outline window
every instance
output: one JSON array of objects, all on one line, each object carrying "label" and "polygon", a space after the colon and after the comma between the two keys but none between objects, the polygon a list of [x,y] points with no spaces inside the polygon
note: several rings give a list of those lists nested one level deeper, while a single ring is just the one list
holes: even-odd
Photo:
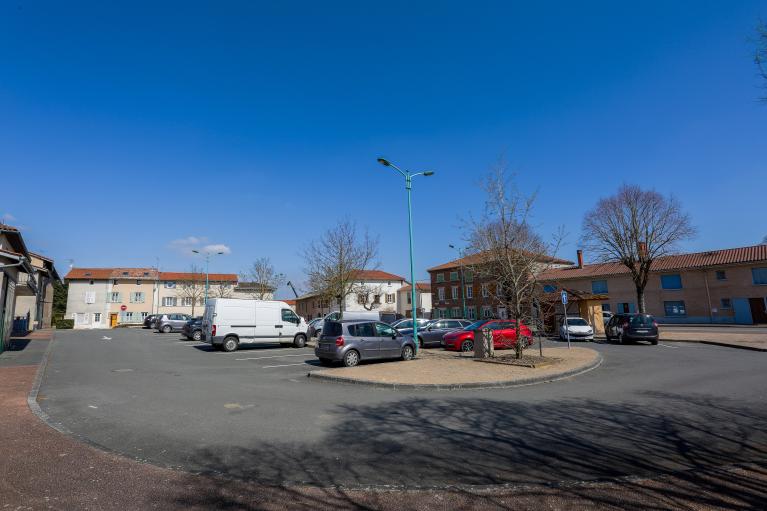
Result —
[{"label": "window", "polygon": [[686,316],[686,311],[684,301],[664,301],[664,308],[666,316]]},{"label": "window", "polygon": [[113,285],[116,285],[114,286],[118,285],[118,281],[117,279],[113,279]]},{"label": "window", "polygon": [[457,271],[454,271],[450,272],[450,280],[453,281],[458,281],[459,279],[459,275]]},{"label": "window", "polygon": [[94,323],[100,323],[101,321],[101,313],[94,313]]},{"label": "window", "polygon": [[91,291],[87,291],[84,295],[84,302],[87,304],[91,304],[95,303],[95,292]]},{"label": "window", "polygon": [[489,288],[488,284],[484,283],[481,286],[481,294],[483,298],[488,298],[489,296]]},{"label": "window", "polygon": [[109,302],[112,303],[120,303],[121,300],[119,292],[111,292],[109,296]]},{"label": "window", "polygon": [[443,318],[447,317],[447,313],[446,309],[442,308],[440,309],[438,309],[439,317],[439,318]]},{"label": "window", "polygon": [[557,287],[553,285],[549,284],[548,285],[544,285],[543,288],[544,292],[548,293],[552,293],[556,291]]},{"label": "window", "polygon": [[468,307],[467,310],[467,315],[468,319],[472,319],[472,320],[476,318],[476,311],[475,307]]},{"label": "window", "polygon": [[124,276],[128,276],[129,274],[129,272],[125,271],[126,272],[122,272],[123,277]]},{"label": "window", "polygon": [[661,285],[662,289],[672,290],[677,289],[682,289],[682,285],[681,276],[678,274],[670,274],[666,275],[661,275]]},{"label": "window", "polygon": [[757,285],[767,285],[767,267],[762,267],[758,268],[752,268],[753,283]]},{"label": "window", "polygon": [[465,288],[465,297],[468,299],[472,299],[473,297],[473,286],[469,285],[466,285]]},{"label": "window", "polygon": [[147,315],[148,317],[148,312],[141,312],[140,315],[141,313],[141,318],[142,320],[146,319]]},{"label": "window", "polygon": [[89,283],[89,285],[94,285],[94,281],[92,280],[90,280]]},{"label": "window", "polygon": [[439,288],[438,289],[438,300],[440,301],[444,301],[445,299],[445,288],[441,287]]},{"label": "window", "polygon": [[380,304],[381,302],[381,296],[377,294],[375,296],[374,294],[373,303],[376,304]]},{"label": "window", "polygon": [[131,295],[130,299],[131,303],[144,303],[145,299],[145,297],[144,292],[132,292]]},{"label": "window", "polygon": [[375,323],[376,336],[381,337],[391,337],[396,336],[396,331],[390,326],[383,323]]},{"label": "window", "polygon": [[281,312],[282,321],[284,322],[293,323],[297,325],[300,324],[300,320],[296,314],[290,309],[282,309]]},{"label": "window", "polygon": [[163,297],[162,301],[162,305],[168,307],[175,307],[177,304],[177,298],[175,297]]},{"label": "window", "polygon": [[468,283],[473,282],[473,274],[471,270],[464,270],[464,282]]},{"label": "window", "polygon": [[188,307],[193,305],[195,301],[196,300],[192,297],[183,297],[181,301],[181,305],[184,306]]},{"label": "window", "polygon": [[444,281],[444,274],[442,273],[438,273],[436,276],[436,282],[439,283],[445,282]]},{"label": "window", "polygon": [[452,309],[452,313],[451,317],[456,318],[462,318],[461,309],[456,307]]},{"label": "window", "polygon": [[164,282],[164,287],[168,289],[172,289],[176,287],[176,282],[174,281],[168,281]]},{"label": "window", "polygon": [[412,298],[411,293],[407,293],[407,304],[410,305],[412,304]]},{"label": "window", "polygon": [[359,293],[357,296],[357,303],[360,304],[366,304],[367,302],[367,295],[363,293]]},{"label": "window", "polygon": [[715,272],[716,278],[716,280],[727,280],[726,273],[727,272],[723,270],[719,270]]},{"label": "window", "polygon": [[457,286],[452,286],[451,289],[451,298],[455,300],[456,299],[458,299],[458,291],[459,287]]},{"label": "window", "polygon": [[386,295],[385,299],[387,304],[391,304],[395,303],[395,294],[391,293],[393,294],[386,294]]},{"label": "window", "polygon": [[136,285],[139,286],[142,284],[142,281],[137,279],[136,281]]},{"label": "window", "polygon": [[611,307],[609,303],[602,303],[601,306],[603,312],[609,312],[611,309]]},{"label": "window", "polygon": [[731,300],[730,298],[722,298],[720,301],[721,308],[724,309],[729,309],[732,307]]},{"label": "window", "polygon": [[632,313],[634,308],[632,303],[618,303],[618,313]]},{"label": "window", "polygon": [[492,316],[492,308],[489,306],[483,306],[482,309],[482,314],[483,318],[491,318]]},{"label": "window", "polygon": [[592,292],[594,294],[604,294],[608,293],[608,286],[606,280],[595,280],[591,282]]}]

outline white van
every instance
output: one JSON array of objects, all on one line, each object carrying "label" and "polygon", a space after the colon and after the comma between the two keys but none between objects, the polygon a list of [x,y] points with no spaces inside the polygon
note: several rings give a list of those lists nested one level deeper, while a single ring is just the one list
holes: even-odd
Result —
[{"label": "white van", "polygon": [[285,302],[238,299],[217,298],[208,300],[203,317],[203,329],[205,340],[215,348],[228,352],[236,351],[240,344],[253,343],[290,343],[297,348],[305,347],[307,339],[307,324]]}]

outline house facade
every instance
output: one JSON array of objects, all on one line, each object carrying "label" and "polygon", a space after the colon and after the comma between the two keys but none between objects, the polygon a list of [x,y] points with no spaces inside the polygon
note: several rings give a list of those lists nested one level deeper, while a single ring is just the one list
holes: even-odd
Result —
[{"label": "house facade", "polygon": [[[427,282],[420,282],[416,284],[416,317],[430,319],[432,316],[432,299],[431,284]],[[399,288],[397,303],[397,313],[405,317],[412,317],[412,287],[409,283]]]},{"label": "house facade", "polygon": [[[15,317],[25,319],[28,330],[43,328],[52,328],[54,282],[60,280],[59,276],[55,268],[53,260],[45,256],[31,252],[29,252],[30,263],[34,271],[34,274],[20,273],[20,280],[21,288],[25,290],[25,285],[29,279],[33,279],[36,292],[22,292],[16,295]],[[26,289],[30,289],[27,284]]]},{"label": "house facade", "polygon": [[[506,309],[502,302],[498,299],[495,285],[491,279],[485,276],[475,276],[471,269],[482,263],[482,254],[473,254],[427,269],[430,275],[432,318],[461,318],[469,320],[497,318],[504,319],[508,317]],[[566,267],[572,265],[571,261],[541,255],[541,267]]]},{"label": "house facade", "polygon": [[16,309],[16,301],[19,296],[36,296],[37,292],[36,282],[35,278],[28,278],[29,275],[34,275],[35,271],[31,264],[31,258],[20,232],[17,228],[0,223],[0,353],[8,348],[10,337],[12,333]]},{"label": "house facade", "polygon": [[[675,255],[658,258],[653,264],[645,293],[647,312],[655,317],[659,323],[718,323],[749,324],[767,323],[767,245],[754,246]],[[553,289],[572,290],[577,294],[599,296],[602,309],[616,313],[638,311],[635,287],[626,267],[618,263],[584,264],[579,253],[579,264],[566,268],[551,269],[540,276],[543,283]]]},{"label": "house facade", "polygon": [[[72,268],[64,278],[69,284],[66,318],[74,319],[74,328],[108,328],[123,324],[141,324],[148,314],[167,313],[178,313],[201,316],[204,305],[205,274],[178,272],[160,272],[152,268]],[[237,281],[236,274],[209,274],[209,297],[229,296]]]},{"label": "house facade", "polygon": [[[365,270],[357,272],[353,292],[346,296],[342,305],[344,311],[352,311],[375,310],[385,313],[397,314],[400,308],[398,305],[401,298],[399,290],[408,283],[404,277],[380,270]],[[339,300],[330,300],[317,293],[308,293],[296,299],[296,313],[308,320],[324,316],[331,312],[339,310]]]}]

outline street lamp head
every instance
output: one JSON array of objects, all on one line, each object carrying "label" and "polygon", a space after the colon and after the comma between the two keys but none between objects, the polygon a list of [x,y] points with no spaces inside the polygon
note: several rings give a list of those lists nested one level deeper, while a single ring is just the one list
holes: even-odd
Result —
[{"label": "street lamp head", "polygon": [[197,250],[194,250],[193,248],[192,252],[197,254],[201,253]]},{"label": "street lamp head", "polygon": [[454,249],[455,249],[455,246],[453,244],[449,244],[449,248]]},{"label": "street lamp head", "polygon": [[423,175],[426,176],[430,176],[434,175],[434,172],[432,171],[427,171],[423,172]]},{"label": "street lamp head", "polygon": [[385,158],[379,157],[377,160],[379,163],[385,166],[391,166],[391,163],[387,160]]},{"label": "street lamp head", "polygon": [[216,253],[218,254],[216,255],[221,255],[225,253],[221,251],[220,251]]}]

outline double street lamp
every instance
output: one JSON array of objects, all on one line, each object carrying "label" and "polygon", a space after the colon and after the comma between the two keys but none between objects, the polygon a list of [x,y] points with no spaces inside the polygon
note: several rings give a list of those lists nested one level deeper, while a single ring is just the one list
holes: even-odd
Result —
[{"label": "double street lamp", "polygon": [[204,297],[204,306],[207,306],[207,302],[209,289],[209,263],[211,255],[221,255],[225,253],[220,251],[215,253],[209,252],[205,252],[204,254],[197,250],[193,249],[192,252],[196,254],[201,255],[204,257],[206,265],[206,275]]},{"label": "double street lamp", "polygon": [[414,269],[413,244],[412,207],[411,197],[412,183],[412,178],[421,175],[426,177],[434,175],[434,171],[428,171],[413,173],[402,170],[394,164],[383,158],[378,158],[377,161],[382,165],[393,168],[401,174],[405,179],[405,187],[407,191],[408,217],[409,251],[410,266],[411,286],[411,303],[412,309],[411,318],[413,322],[413,337],[415,348],[415,354],[417,354],[419,349],[417,315],[416,288],[417,288]]}]

